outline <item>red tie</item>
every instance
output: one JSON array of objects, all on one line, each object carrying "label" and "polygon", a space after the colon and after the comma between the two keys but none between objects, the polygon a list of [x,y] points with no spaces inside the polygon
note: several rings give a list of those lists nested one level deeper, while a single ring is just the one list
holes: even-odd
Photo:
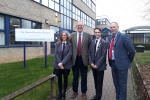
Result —
[{"label": "red tie", "polygon": [[109,55],[109,59],[112,60],[112,52],[114,45],[114,36],[112,36],[112,39],[110,44]]},{"label": "red tie", "polygon": [[80,56],[81,56],[81,34],[79,34],[78,40],[78,44],[77,55]]}]

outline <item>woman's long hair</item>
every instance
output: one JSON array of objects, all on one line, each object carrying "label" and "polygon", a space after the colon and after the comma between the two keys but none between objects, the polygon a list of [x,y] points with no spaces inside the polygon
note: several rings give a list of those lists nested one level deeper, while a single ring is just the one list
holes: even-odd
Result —
[{"label": "woman's long hair", "polygon": [[64,30],[60,33],[60,34],[58,42],[62,43],[63,39],[62,41],[62,34],[65,33],[66,33],[67,38],[66,41],[68,43],[70,43],[70,35],[68,31]]}]

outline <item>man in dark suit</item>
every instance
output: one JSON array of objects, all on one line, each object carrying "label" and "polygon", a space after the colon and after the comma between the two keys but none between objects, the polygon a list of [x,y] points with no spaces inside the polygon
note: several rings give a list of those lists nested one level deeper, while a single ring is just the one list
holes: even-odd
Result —
[{"label": "man in dark suit", "polygon": [[102,92],[103,82],[104,74],[104,70],[106,70],[106,60],[107,46],[107,42],[101,38],[101,29],[97,28],[94,29],[94,34],[96,38],[97,39],[92,40],[90,45],[89,52],[89,62],[92,68],[94,80],[95,86],[96,95],[91,98],[91,100],[101,100]]},{"label": "man in dark suit", "polygon": [[88,66],[87,68],[88,64],[88,50],[90,45],[91,39],[91,38],[90,34],[83,32],[84,25],[82,21],[78,21],[76,26],[77,30],[77,32],[72,34],[71,37],[72,48],[73,52],[72,60],[73,68],[72,66],[73,74],[73,81],[72,85],[73,93],[71,98],[73,99],[77,96],[78,92],[78,87],[79,79],[78,81],[79,75],[79,70],[81,74],[81,86],[82,98],[85,99],[87,98],[86,92],[87,90],[87,76]]},{"label": "man in dark suit", "polygon": [[128,69],[129,68],[131,67],[130,63],[131,63],[133,59],[135,54],[135,50],[129,36],[127,34],[119,32],[119,27],[117,22],[112,22],[110,25],[110,27],[112,35],[109,40],[109,53],[108,57],[109,61],[110,68],[111,66],[113,80],[116,91],[116,100],[126,100],[127,85]]}]

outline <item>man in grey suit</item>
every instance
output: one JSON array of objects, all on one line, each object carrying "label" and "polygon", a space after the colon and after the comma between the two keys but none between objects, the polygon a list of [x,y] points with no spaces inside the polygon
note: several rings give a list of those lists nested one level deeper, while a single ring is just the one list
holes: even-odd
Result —
[{"label": "man in grey suit", "polygon": [[90,45],[91,39],[91,38],[90,34],[83,32],[84,25],[82,21],[78,21],[76,26],[77,30],[77,32],[72,34],[71,37],[72,48],[73,52],[72,60],[73,68],[72,66],[73,74],[73,81],[72,85],[73,93],[71,98],[73,99],[77,96],[78,92],[78,87],[79,79],[78,81],[79,75],[79,70],[81,74],[81,86],[82,98],[85,99],[87,98],[86,92],[87,90],[87,76],[88,66],[87,68],[88,64],[88,50]]},{"label": "man in grey suit", "polygon": [[89,52],[89,62],[92,68],[94,80],[95,86],[96,95],[91,98],[91,100],[101,100],[102,92],[103,82],[104,74],[104,70],[106,70],[106,60],[107,46],[107,42],[101,38],[101,29],[97,28],[96,29],[95,27],[94,32],[96,39],[92,40],[90,45]]},{"label": "man in grey suit", "polygon": [[116,100],[126,100],[127,85],[128,69],[129,68],[131,67],[130,63],[131,63],[133,59],[135,54],[135,50],[129,36],[127,34],[119,32],[119,27],[117,22],[112,22],[110,25],[110,27],[112,35],[109,40],[109,53],[108,57],[109,61],[110,68],[111,66],[113,80],[116,91]]}]

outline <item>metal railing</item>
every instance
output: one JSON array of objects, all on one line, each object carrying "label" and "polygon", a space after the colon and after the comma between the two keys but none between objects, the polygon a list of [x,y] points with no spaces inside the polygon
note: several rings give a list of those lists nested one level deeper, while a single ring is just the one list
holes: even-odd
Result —
[{"label": "metal railing", "polygon": [[52,74],[53,75],[50,75],[42,79],[38,80],[38,81],[31,84],[25,87],[10,94],[0,99],[1,100],[9,100],[14,98],[32,89],[45,82],[49,80],[50,80],[51,90],[51,95],[54,97],[56,97],[56,75]]}]

